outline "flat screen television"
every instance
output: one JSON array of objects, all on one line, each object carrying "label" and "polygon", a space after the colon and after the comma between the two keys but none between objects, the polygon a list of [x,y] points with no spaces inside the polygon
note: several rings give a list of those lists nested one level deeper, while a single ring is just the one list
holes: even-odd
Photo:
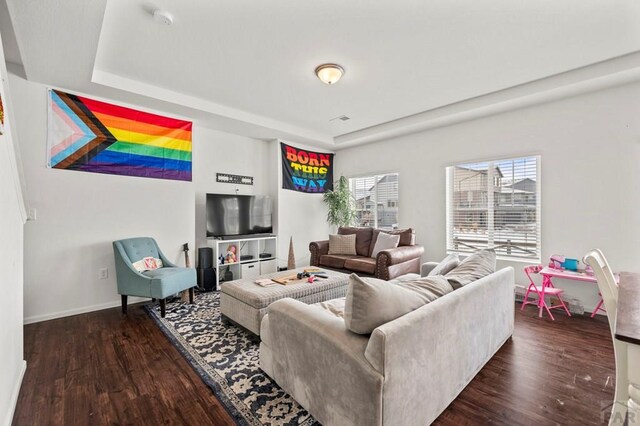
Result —
[{"label": "flat screen television", "polygon": [[255,236],[261,234],[267,235],[273,233],[272,220],[272,206],[271,199],[267,196],[251,195],[207,194],[206,199],[206,217],[207,237],[226,238],[231,238],[245,236]]}]

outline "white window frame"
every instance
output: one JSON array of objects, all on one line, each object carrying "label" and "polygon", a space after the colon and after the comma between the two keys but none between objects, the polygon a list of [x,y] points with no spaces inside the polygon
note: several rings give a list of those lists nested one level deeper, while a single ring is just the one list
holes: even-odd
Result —
[{"label": "white window frame", "polygon": [[455,253],[463,255],[470,255],[469,251],[454,249],[452,215],[451,208],[451,204],[454,200],[452,178],[452,174],[451,170],[456,167],[470,164],[487,163],[487,213],[487,232],[488,238],[487,247],[494,247],[494,214],[493,216],[494,196],[493,191],[489,191],[489,185],[494,182],[495,167],[491,167],[494,163],[508,161],[514,161],[527,158],[536,158],[536,221],[537,225],[536,234],[536,253],[535,257],[526,257],[513,254],[510,255],[498,254],[497,258],[501,260],[513,261],[529,263],[540,263],[542,254],[542,243],[541,236],[542,225],[541,208],[542,204],[541,183],[541,156],[535,154],[531,155],[524,155],[506,158],[496,158],[488,160],[484,160],[460,162],[447,166],[445,170],[446,178],[446,252],[449,254]]},{"label": "white window frame", "polygon": [[[352,180],[357,179],[365,179],[370,178],[383,177],[387,175],[397,175],[397,184],[398,198],[395,206],[398,210],[398,216],[397,229],[401,229],[400,222],[400,189],[400,173],[395,171],[390,171],[388,172],[370,173],[348,177],[349,182],[350,190],[355,200],[356,199],[355,188],[352,187]],[[378,209],[377,190],[376,192],[376,196],[372,198],[371,202],[373,203],[374,208],[372,209],[374,218],[373,223],[368,227],[375,228],[379,228],[378,219]],[[359,223],[358,226],[362,226]]]}]

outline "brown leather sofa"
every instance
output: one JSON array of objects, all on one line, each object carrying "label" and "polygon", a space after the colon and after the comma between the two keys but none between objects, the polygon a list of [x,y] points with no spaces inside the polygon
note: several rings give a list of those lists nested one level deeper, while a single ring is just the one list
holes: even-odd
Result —
[{"label": "brown leather sofa", "polygon": [[[309,246],[311,257],[310,262],[312,266],[322,267],[348,273],[354,272],[363,276],[373,276],[380,279],[389,280],[405,274],[420,272],[421,258],[424,251],[423,247],[415,244],[415,234],[411,228],[400,230],[387,231],[366,227],[342,227],[337,230],[340,235],[356,234],[356,250],[357,256],[347,255],[329,255],[329,240],[311,242]],[[380,251],[375,259],[371,257],[379,231],[383,232],[401,235],[398,248]]]}]

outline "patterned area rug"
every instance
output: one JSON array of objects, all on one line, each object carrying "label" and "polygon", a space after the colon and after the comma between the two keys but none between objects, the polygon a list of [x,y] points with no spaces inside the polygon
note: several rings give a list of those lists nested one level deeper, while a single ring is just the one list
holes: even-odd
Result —
[{"label": "patterned area rug", "polygon": [[239,425],[319,425],[291,396],[285,392],[259,368],[259,342],[257,337],[244,330],[221,321],[219,302],[219,292],[198,294],[193,305],[183,303],[178,300],[168,304],[165,319],[161,318],[156,305],[146,305],[146,310],[210,388]]}]

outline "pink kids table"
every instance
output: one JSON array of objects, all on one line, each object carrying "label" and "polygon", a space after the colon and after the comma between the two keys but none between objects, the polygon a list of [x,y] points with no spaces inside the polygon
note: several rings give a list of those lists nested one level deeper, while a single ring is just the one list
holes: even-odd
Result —
[{"label": "pink kids table", "polygon": [[[597,280],[596,277],[582,272],[577,272],[566,270],[560,270],[551,268],[546,266],[538,273],[543,276],[542,297],[544,299],[545,288],[552,282],[552,278],[558,278],[597,284]],[[598,311],[602,309],[603,300],[602,297],[591,315],[592,319]],[[616,282],[620,278],[615,274]],[[542,314],[542,307],[540,311],[540,317]]]}]

